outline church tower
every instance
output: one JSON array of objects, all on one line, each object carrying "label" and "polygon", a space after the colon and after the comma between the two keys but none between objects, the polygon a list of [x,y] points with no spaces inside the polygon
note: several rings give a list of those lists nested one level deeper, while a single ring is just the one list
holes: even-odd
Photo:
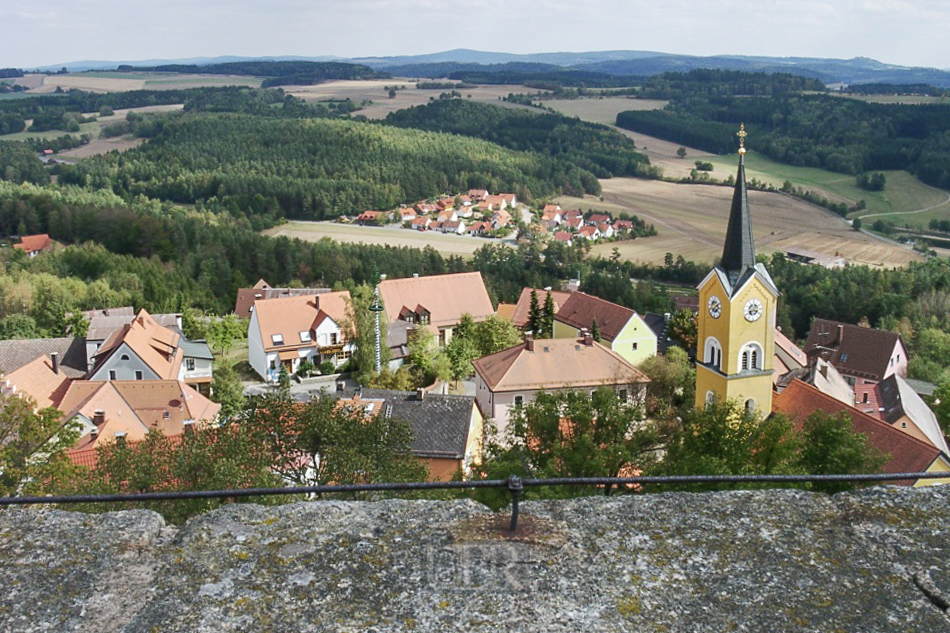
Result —
[{"label": "church tower", "polygon": [[778,292],[764,264],[756,264],[751,219],[748,203],[744,163],[746,131],[742,125],[738,134],[740,141],[738,170],[722,258],[720,262],[699,285],[699,303],[695,405],[701,408],[714,401],[738,400],[747,408],[765,416],[771,413],[774,333]]}]

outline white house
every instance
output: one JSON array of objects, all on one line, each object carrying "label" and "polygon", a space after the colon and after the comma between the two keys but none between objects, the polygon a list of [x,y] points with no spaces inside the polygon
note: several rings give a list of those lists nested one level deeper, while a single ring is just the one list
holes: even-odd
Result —
[{"label": "white house", "polygon": [[292,374],[298,370],[302,362],[309,361],[316,365],[329,361],[337,368],[349,358],[356,346],[353,342],[346,340],[343,330],[350,298],[348,290],[311,296],[290,297],[257,301],[250,322],[248,332],[249,360],[253,369],[267,381],[277,381],[282,364]]}]

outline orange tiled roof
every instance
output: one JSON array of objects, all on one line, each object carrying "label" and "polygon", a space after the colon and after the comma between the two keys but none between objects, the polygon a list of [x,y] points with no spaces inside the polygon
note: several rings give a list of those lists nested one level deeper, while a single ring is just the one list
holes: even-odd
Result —
[{"label": "orange tiled roof", "polygon": [[485,285],[479,272],[472,272],[386,280],[379,283],[380,298],[384,304],[389,322],[397,321],[405,308],[416,312],[420,306],[430,313],[430,324],[437,327],[456,325],[464,314],[469,314],[476,321],[482,320],[494,313]]},{"label": "orange tiled roof", "polygon": [[53,245],[48,234],[39,234],[37,235],[30,235],[22,236],[19,244],[14,245],[14,249],[31,252],[47,250]]},{"label": "orange tiled roof", "polygon": [[[924,472],[940,457],[941,451],[933,446],[915,438],[853,407],[844,404],[814,387],[795,379],[787,388],[773,397],[773,412],[780,412],[788,415],[799,430],[807,417],[815,411],[820,411],[829,415],[835,415],[845,411],[851,419],[853,430],[867,435],[869,443],[890,457],[881,470],[885,473]],[[907,485],[914,483],[908,480],[895,483]]]},{"label": "orange tiled roof", "polygon": [[[303,331],[308,332],[314,328],[321,312],[328,316],[341,326],[346,317],[350,295],[348,291],[341,291],[308,296],[288,297],[266,300],[258,300],[255,304],[255,313],[260,328],[265,350],[272,350],[301,345],[312,346],[313,342],[300,340],[299,333]],[[275,345],[272,337],[276,334],[281,334],[283,343]]]},{"label": "orange tiled roof", "polygon": [[522,391],[542,389],[584,388],[606,385],[624,385],[649,382],[649,378],[615,352],[596,342],[589,344],[572,339],[538,339],[531,344],[532,350],[527,342],[479,359],[473,362],[476,371],[492,391]]},{"label": "orange tiled roof", "polygon": [[105,341],[95,356],[96,369],[124,343],[163,380],[177,378],[183,358],[183,351],[178,349],[181,335],[157,323],[143,308],[131,323],[115,331],[111,337]]},{"label": "orange tiled roof", "polygon": [[25,393],[35,400],[37,408],[58,407],[70,385],[71,379],[61,371],[57,372],[53,371],[52,361],[49,356],[43,355],[16,370],[0,378],[10,386],[15,387],[15,393]]},{"label": "orange tiled roof", "polygon": [[611,342],[617,337],[630,320],[637,316],[635,310],[580,292],[573,292],[555,313],[555,320],[559,321],[578,329],[586,328],[591,329],[596,318],[601,335],[606,341]]}]

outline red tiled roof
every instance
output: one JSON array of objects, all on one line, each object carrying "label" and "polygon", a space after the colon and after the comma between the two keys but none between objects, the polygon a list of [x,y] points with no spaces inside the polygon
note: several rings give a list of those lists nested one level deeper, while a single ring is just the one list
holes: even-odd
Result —
[{"label": "red tiled roof", "polygon": [[[773,397],[773,412],[780,412],[789,416],[799,430],[808,416],[817,410],[829,415],[834,415],[844,412],[850,416],[853,430],[867,435],[869,443],[890,457],[881,470],[885,473],[925,472],[941,454],[940,450],[929,444],[915,438],[853,407],[844,404],[814,387],[796,379],[787,388]],[[913,481],[899,481],[898,485],[911,485]]]},{"label": "red tiled roof", "polygon": [[629,308],[580,292],[573,292],[556,312],[554,319],[578,329],[586,328],[591,330],[594,319],[597,319],[598,328],[603,339],[612,342],[620,333],[630,320],[636,317],[636,312]]},{"label": "red tiled roof", "polygon": [[[525,287],[522,291],[511,319],[517,327],[522,328],[527,325],[530,311],[531,293],[533,289],[537,292],[539,307],[543,308],[547,298],[548,291],[543,289],[535,289]],[[551,292],[554,303],[555,315],[564,303],[565,303],[572,293],[552,290]]]},{"label": "red tiled roof", "polygon": [[48,234],[40,234],[36,235],[32,235],[22,236],[19,244],[14,245],[14,249],[30,252],[48,250],[52,244]]},{"label": "red tiled roof", "polygon": [[462,315],[468,314],[476,321],[480,321],[495,313],[480,272],[472,272],[396,279],[388,279],[379,283],[380,298],[383,302],[389,323],[398,320],[404,309],[409,309],[418,314],[420,307],[430,312],[430,325],[437,327],[451,326],[459,323]]}]

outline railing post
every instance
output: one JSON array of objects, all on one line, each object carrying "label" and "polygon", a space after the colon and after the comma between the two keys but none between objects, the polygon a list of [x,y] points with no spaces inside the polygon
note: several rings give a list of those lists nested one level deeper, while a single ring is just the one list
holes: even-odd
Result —
[{"label": "railing post", "polygon": [[512,475],[508,479],[508,487],[509,491],[512,496],[512,506],[510,527],[509,531],[513,532],[517,529],[517,525],[519,512],[519,498],[523,491],[523,485],[520,477]]}]

